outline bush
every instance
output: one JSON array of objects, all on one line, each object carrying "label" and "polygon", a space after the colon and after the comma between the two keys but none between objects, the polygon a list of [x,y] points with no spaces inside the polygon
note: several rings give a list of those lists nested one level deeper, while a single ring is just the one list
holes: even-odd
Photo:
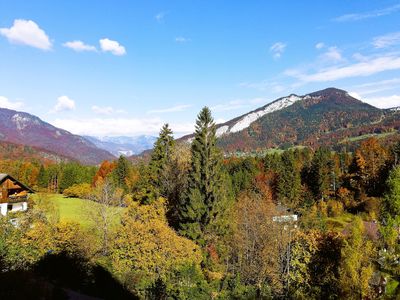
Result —
[{"label": "bush", "polygon": [[89,198],[92,192],[92,188],[90,184],[86,183],[81,183],[83,184],[75,184],[68,188],[63,191],[63,195],[67,197],[71,197],[87,199]]}]

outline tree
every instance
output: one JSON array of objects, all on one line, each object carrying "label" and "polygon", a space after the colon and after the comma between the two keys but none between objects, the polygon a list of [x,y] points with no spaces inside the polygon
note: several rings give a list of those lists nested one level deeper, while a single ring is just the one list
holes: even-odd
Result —
[{"label": "tree", "polygon": [[180,233],[201,244],[205,244],[205,240],[207,233],[218,232],[218,222],[226,208],[227,204],[226,202],[227,198],[224,192],[223,185],[223,175],[221,169],[221,155],[216,145],[216,128],[209,108],[205,107],[200,112],[197,119],[194,139],[191,146],[191,164],[188,181],[188,186],[183,200],[179,207],[179,217]]},{"label": "tree", "polygon": [[398,263],[398,255],[400,252],[399,236],[400,218],[400,165],[391,171],[386,184],[387,186],[387,191],[382,200],[380,217],[381,225],[380,230],[385,249],[382,254],[384,258],[384,267],[393,275],[398,279],[400,272],[400,267]]},{"label": "tree", "polygon": [[109,246],[116,223],[116,216],[121,213],[119,207],[123,206],[122,190],[115,189],[111,183],[107,178],[106,180],[97,184],[91,196],[92,201],[88,201],[86,209],[88,219],[92,222],[92,226],[99,236],[100,244],[100,253],[105,256],[109,254]]},{"label": "tree", "polygon": [[123,189],[125,193],[129,192],[128,182],[128,178],[130,173],[130,164],[126,157],[125,157],[121,155],[118,159],[115,169],[114,168],[113,172],[115,184],[117,187]]},{"label": "tree", "polygon": [[47,188],[48,186],[49,181],[49,177],[48,173],[42,164],[40,166],[38,177],[38,186],[42,188]]},{"label": "tree", "polygon": [[273,221],[273,217],[277,214],[271,198],[268,194],[261,194],[253,192],[243,192],[239,197],[237,202],[234,206],[232,220],[233,232],[230,238],[230,246],[231,250],[230,257],[229,271],[236,276],[247,286],[254,286],[259,297],[266,296],[263,291],[269,291],[270,288],[274,294],[278,296],[282,294],[285,283],[286,274],[291,270],[286,267],[289,260],[288,254],[291,232],[290,224],[284,224]]},{"label": "tree", "polygon": [[387,151],[380,144],[378,140],[374,138],[371,138],[361,143],[360,147],[356,150],[352,167],[352,170],[355,174],[355,178],[362,193],[366,193],[370,196],[380,196],[387,176],[382,176],[388,156]]},{"label": "tree", "polygon": [[104,161],[103,161],[95,175],[93,181],[93,185],[95,186],[99,180],[103,181],[112,173],[115,168],[116,164],[115,162],[110,162],[106,160]]},{"label": "tree", "polygon": [[349,235],[345,241],[341,253],[342,259],[339,271],[340,275],[340,285],[343,296],[348,299],[362,299],[366,297],[371,293],[369,283],[372,276],[374,269],[373,270],[372,260],[375,254],[375,250],[372,242],[365,237],[364,232],[364,223],[360,217],[356,217],[349,229]]},{"label": "tree", "polygon": [[334,162],[332,161],[331,152],[328,148],[320,147],[316,151],[312,160],[310,170],[310,180],[309,184],[310,188],[313,192],[316,199],[326,199],[330,195],[335,192],[336,187],[335,184],[335,180],[336,176],[334,172]]},{"label": "tree", "polygon": [[293,208],[298,205],[301,192],[301,178],[299,170],[296,167],[295,159],[293,151],[287,150],[281,155],[282,166],[279,173],[278,186],[278,199],[284,204],[288,206]]},{"label": "tree", "polygon": [[167,196],[167,192],[168,186],[165,185],[168,175],[166,171],[168,166],[171,162],[172,155],[174,148],[175,143],[172,134],[172,130],[170,129],[168,124],[164,124],[155,143],[149,164],[149,167],[152,178],[152,184],[156,186],[159,189],[162,196],[165,197]]},{"label": "tree", "polygon": [[[184,266],[193,265],[199,268],[201,260],[201,252],[199,248],[196,244],[189,240],[176,234],[174,230],[169,227],[165,215],[165,200],[161,198],[149,205],[143,205],[135,201],[130,202],[113,243],[111,254],[111,260],[114,269],[126,286],[143,297],[144,291],[156,282],[168,282],[168,278],[172,277],[174,272]],[[181,288],[185,288],[185,283],[181,282]]]}]

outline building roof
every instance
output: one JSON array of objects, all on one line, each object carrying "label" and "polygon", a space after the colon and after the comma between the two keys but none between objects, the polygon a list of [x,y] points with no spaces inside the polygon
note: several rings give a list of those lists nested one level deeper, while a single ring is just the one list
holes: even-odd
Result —
[{"label": "building roof", "polygon": [[34,193],[34,191],[30,188],[19,181],[11,176],[11,175],[3,173],[0,173],[0,184],[1,184],[7,179],[9,179],[15,183],[16,183],[25,189],[32,193]]}]

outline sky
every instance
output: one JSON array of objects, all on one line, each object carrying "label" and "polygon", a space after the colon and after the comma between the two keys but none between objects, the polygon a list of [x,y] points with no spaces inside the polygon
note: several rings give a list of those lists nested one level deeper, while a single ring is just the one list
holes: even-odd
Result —
[{"label": "sky", "polygon": [[329,87],[344,89],[356,98],[381,108],[400,106],[400,1],[262,1],[185,0],[153,1],[95,1],[91,0],[41,1],[0,0],[0,106],[33,114],[54,125],[78,134],[101,136],[117,136],[156,135],[163,124],[168,122],[177,136],[191,132],[198,112],[205,106],[211,107],[216,122],[220,123],[260,107],[276,99],[293,93],[301,95]]}]

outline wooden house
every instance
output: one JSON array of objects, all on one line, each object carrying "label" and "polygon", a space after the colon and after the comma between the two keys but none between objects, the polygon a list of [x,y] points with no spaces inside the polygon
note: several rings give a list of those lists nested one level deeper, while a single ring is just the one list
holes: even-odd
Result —
[{"label": "wooden house", "polygon": [[29,193],[34,193],[34,191],[8,174],[0,174],[0,214],[4,216],[9,212],[23,211],[27,211],[27,203]]}]

